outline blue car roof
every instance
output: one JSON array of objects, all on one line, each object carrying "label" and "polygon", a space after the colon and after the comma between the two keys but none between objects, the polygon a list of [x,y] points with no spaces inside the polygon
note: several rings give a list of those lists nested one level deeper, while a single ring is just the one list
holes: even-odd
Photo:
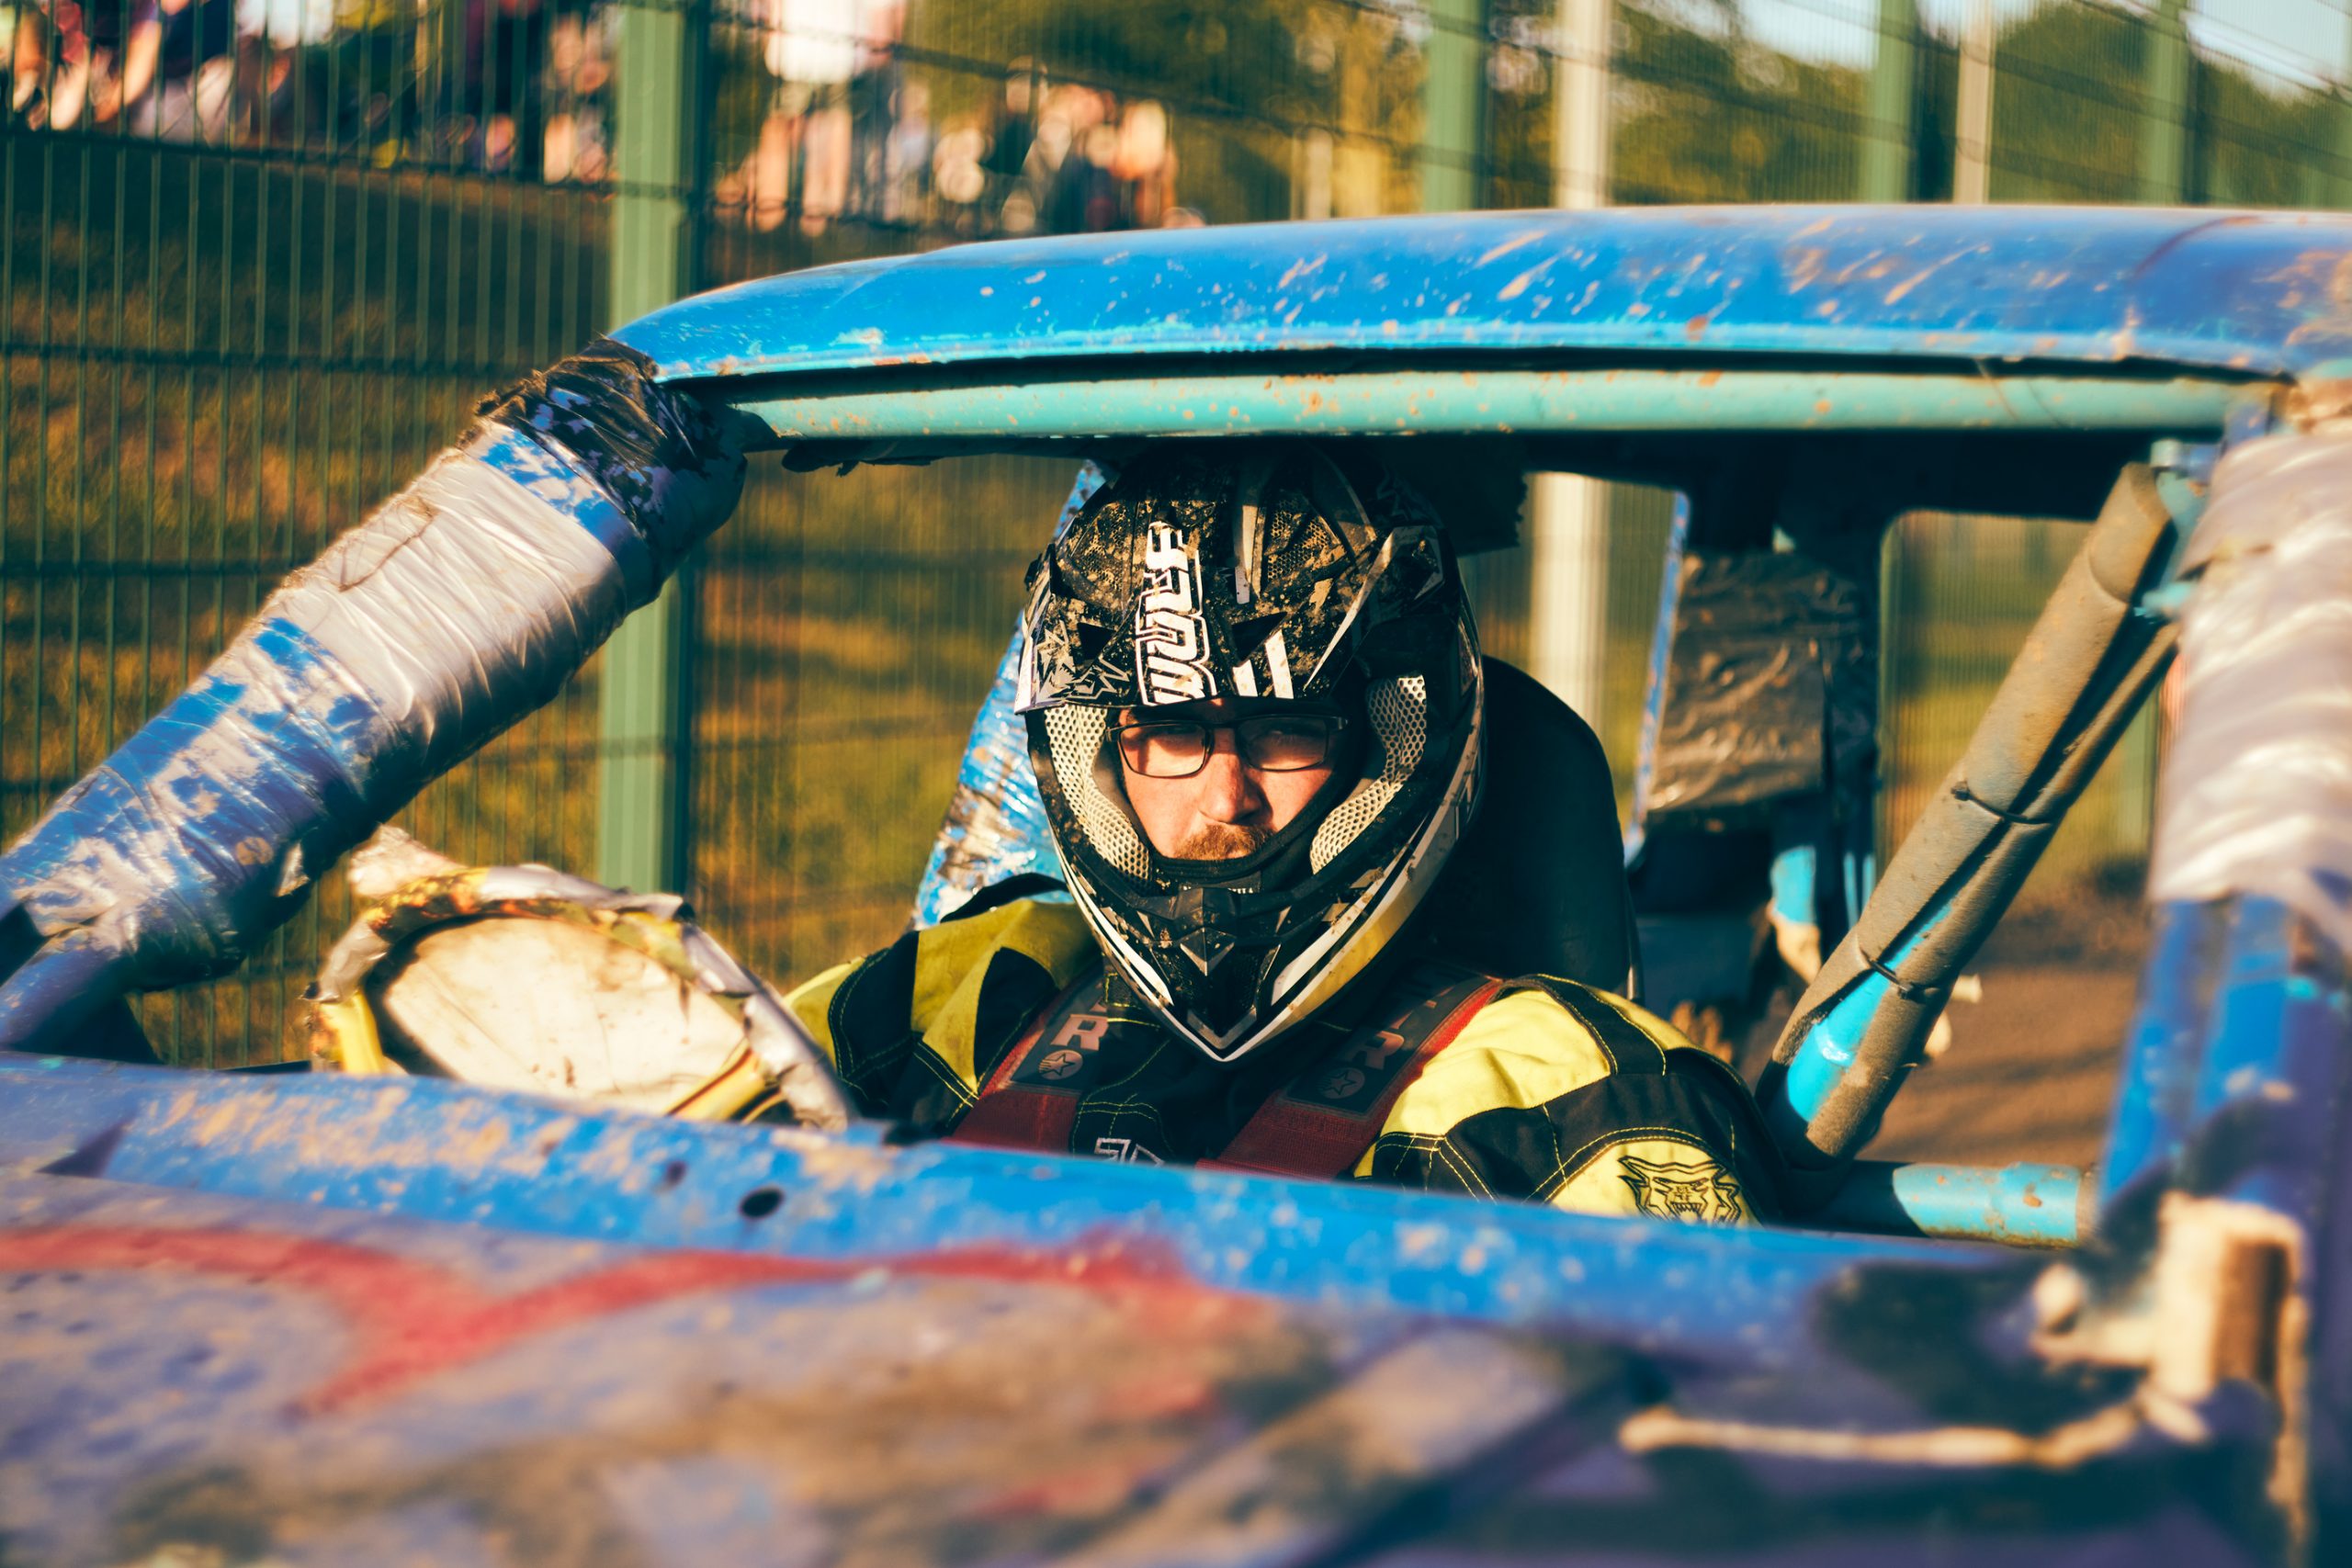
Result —
[{"label": "blue car roof", "polygon": [[2192,367],[2258,377],[2294,376],[2352,353],[2352,215],[2173,209],[1890,206],[1684,208],[1462,213],[1000,242],[810,269],[718,289],[658,310],[616,334],[656,361],[667,380],[1148,355],[1479,351],[1728,357],[1764,355]]}]

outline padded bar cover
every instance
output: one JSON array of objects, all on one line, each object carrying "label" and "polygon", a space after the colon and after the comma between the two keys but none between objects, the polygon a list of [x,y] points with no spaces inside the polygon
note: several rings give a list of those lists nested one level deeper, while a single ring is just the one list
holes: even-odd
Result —
[{"label": "padded bar cover", "polygon": [[2141,597],[2165,575],[2177,532],[2148,467],[2128,466],[1980,722],[1967,749],[1894,856],[1871,900],[1806,991],[1779,1041],[1758,1096],[1792,1176],[1796,1199],[1826,1197],[1844,1165],[1874,1135],[1884,1110],[1916,1062],[1957,977],[2010,902],[2064,816],[2168,663],[2175,639],[2172,625],[2137,607]]}]

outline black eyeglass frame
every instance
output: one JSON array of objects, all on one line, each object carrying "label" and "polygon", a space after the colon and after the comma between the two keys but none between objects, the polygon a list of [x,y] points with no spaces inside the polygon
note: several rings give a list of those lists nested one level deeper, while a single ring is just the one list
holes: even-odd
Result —
[{"label": "black eyeglass frame", "polygon": [[[1123,764],[1136,775],[1159,780],[1190,778],[1203,772],[1216,752],[1214,735],[1222,730],[1233,731],[1237,749],[1246,765],[1263,773],[1304,772],[1330,761],[1338,737],[1351,726],[1351,720],[1345,715],[1319,712],[1260,714],[1224,723],[1197,719],[1163,719],[1141,720],[1111,726],[1110,735]],[[1311,761],[1272,767],[1250,757],[1250,730],[1260,726],[1298,726],[1303,720],[1326,727],[1321,752]],[[1183,730],[1198,731],[1202,744],[1199,760],[1192,768],[1181,773],[1152,773],[1136,764],[1128,750],[1127,737],[1137,732]]]}]

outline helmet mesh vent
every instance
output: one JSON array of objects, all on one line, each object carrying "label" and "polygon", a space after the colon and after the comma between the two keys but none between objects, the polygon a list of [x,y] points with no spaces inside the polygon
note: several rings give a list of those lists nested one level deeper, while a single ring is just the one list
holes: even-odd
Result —
[{"label": "helmet mesh vent", "polygon": [[1133,824],[1119,804],[1105,797],[1096,782],[1095,768],[1111,716],[1107,709],[1073,705],[1049,708],[1044,717],[1056,775],[1092,850],[1122,873],[1139,879],[1148,875],[1148,858]]},{"label": "helmet mesh vent", "polygon": [[1366,831],[1390,805],[1420,761],[1428,734],[1426,683],[1423,677],[1413,676],[1373,683],[1366,692],[1366,707],[1377,746],[1377,756],[1363,780],[1318,827],[1310,848],[1309,862],[1312,871],[1318,873]]}]

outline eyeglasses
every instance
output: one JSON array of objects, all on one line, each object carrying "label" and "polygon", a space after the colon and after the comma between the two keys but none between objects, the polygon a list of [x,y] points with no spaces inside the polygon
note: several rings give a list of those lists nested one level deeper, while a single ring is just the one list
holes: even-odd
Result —
[{"label": "eyeglasses", "polygon": [[1118,726],[1115,732],[1122,761],[1131,772],[1149,778],[1185,778],[1202,771],[1215,749],[1215,734],[1228,729],[1235,735],[1238,751],[1248,766],[1261,772],[1295,772],[1320,766],[1329,759],[1337,735],[1348,725],[1344,716],[1320,714],[1268,714],[1221,726],[1195,720],[1152,721]]}]

